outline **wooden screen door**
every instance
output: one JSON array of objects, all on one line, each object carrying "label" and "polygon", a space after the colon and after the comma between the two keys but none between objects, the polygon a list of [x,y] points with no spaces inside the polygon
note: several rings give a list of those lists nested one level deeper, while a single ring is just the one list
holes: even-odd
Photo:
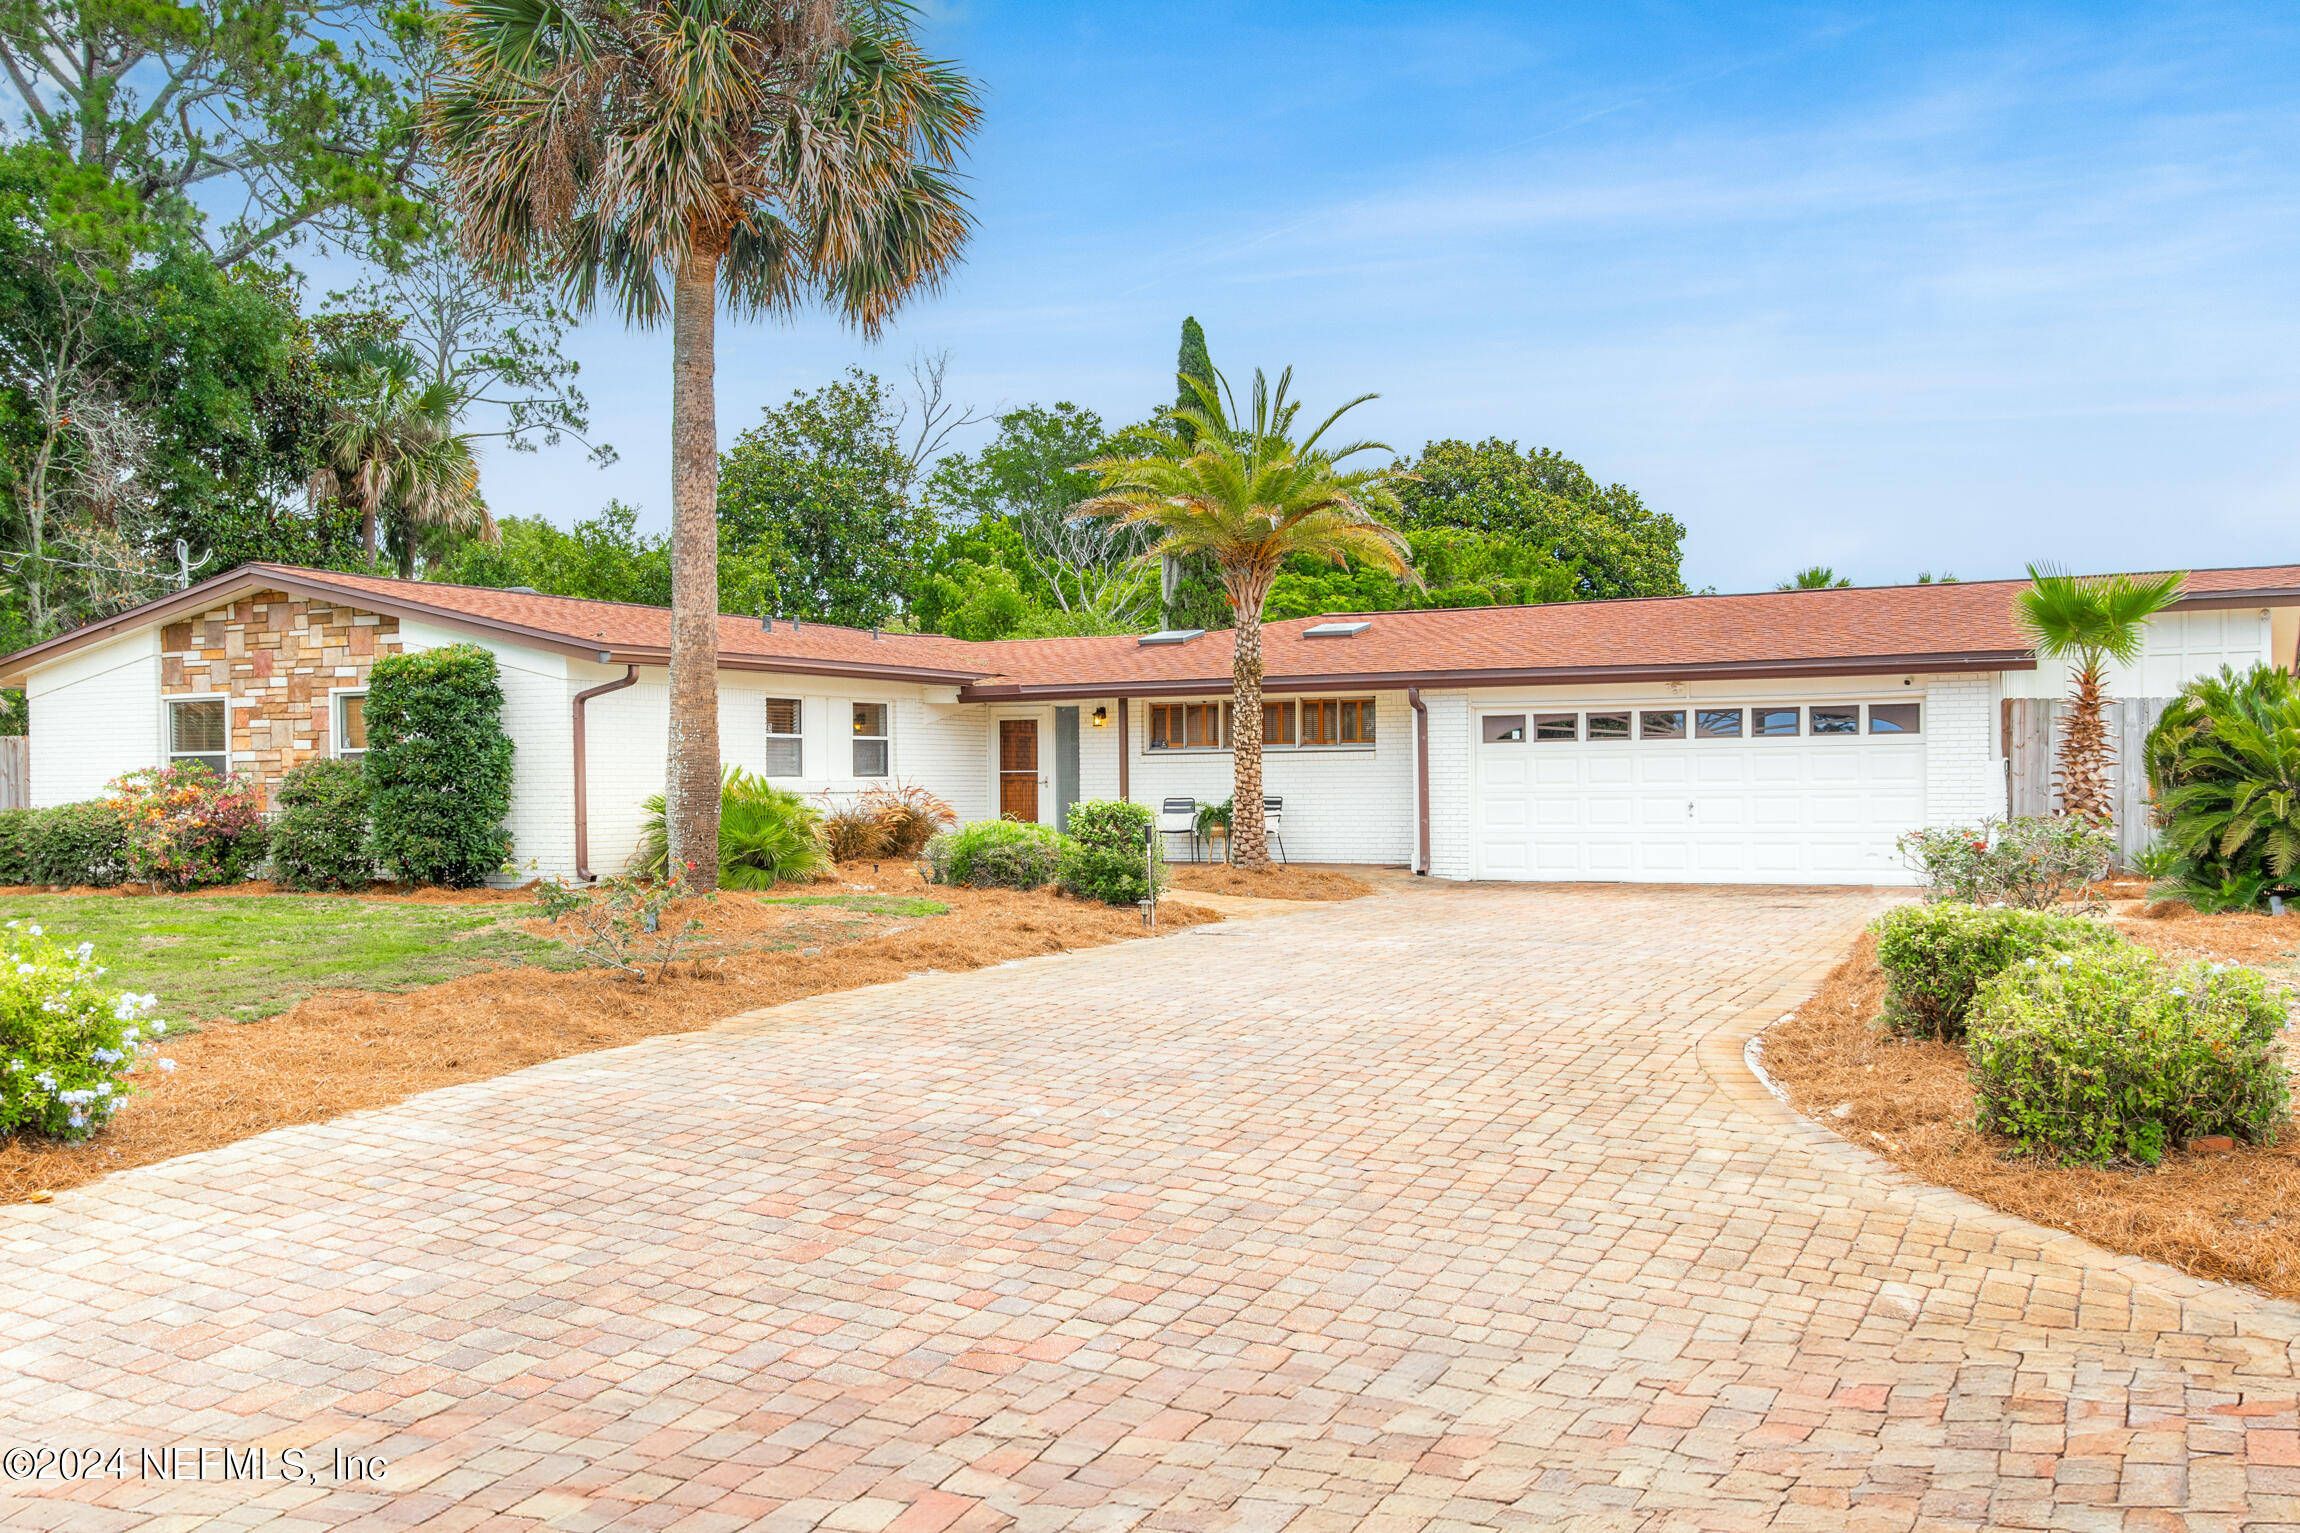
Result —
[{"label": "wooden screen door", "polygon": [[1000,818],[1035,823],[1039,820],[1039,753],[1038,720],[1025,718],[999,720],[999,754]]}]

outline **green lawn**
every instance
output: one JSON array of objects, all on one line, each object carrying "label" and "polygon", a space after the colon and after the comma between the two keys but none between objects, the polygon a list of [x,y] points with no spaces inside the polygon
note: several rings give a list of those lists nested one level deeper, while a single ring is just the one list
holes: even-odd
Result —
[{"label": "green lawn", "polygon": [[393,992],[409,990],[480,971],[526,964],[566,970],[579,966],[565,946],[520,932],[514,923],[534,914],[526,904],[451,906],[291,896],[202,899],[37,895],[0,897],[0,920],[27,919],[65,943],[92,942],[109,983],[159,996],[158,1015],[173,1022],[202,1018],[252,1019],[278,1014],[318,989],[342,988]]}]

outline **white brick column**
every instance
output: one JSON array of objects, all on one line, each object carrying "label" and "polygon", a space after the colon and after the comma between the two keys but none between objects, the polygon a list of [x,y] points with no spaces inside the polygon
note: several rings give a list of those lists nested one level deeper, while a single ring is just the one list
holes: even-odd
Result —
[{"label": "white brick column", "polygon": [[1472,877],[1475,865],[1471,837],[1470,731],[1471,715],[1467,693],[1423,694],[1428,713],[1431,850],[1430,875],[1463,881]]},{"label": "white brick column", "polygon": [[1924,689],[1926,750],[1926,825],[1933,827],[1969,825],[2007,813],[2003,769],[1997,742],[1991,679],[1987,674],[1922,676],[1919,680]]}]

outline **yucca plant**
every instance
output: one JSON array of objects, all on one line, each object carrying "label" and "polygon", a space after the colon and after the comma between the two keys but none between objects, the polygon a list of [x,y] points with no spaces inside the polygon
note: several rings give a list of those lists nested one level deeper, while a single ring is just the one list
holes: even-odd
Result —
[{"label": "yucca plant", "polygon": [[[831,864],[823,841],[821,812],[799,795],[737,768],[727,768],[723,774],[720,811],[718,882],[721,887],[742,890],[768,889],[780,882],[804,882],[829,871]],[[665,795],[656,794],[644,801],[648,813],[632,869],[646,876],[663,877],[669,862],[669,831]]]}]

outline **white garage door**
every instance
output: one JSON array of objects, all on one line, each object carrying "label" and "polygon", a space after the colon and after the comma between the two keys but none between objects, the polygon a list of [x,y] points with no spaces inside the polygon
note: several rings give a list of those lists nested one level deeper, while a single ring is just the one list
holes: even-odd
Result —
[{"label": "white garage door", "polygon": [[1514,708],[1479,711],[1472,792],[1478,877],[1494,879],[1800,883],[1906,881],[1894,840],[1924,821],[1924,745],[1920,702],[1645,706],[1547,711]]}]

